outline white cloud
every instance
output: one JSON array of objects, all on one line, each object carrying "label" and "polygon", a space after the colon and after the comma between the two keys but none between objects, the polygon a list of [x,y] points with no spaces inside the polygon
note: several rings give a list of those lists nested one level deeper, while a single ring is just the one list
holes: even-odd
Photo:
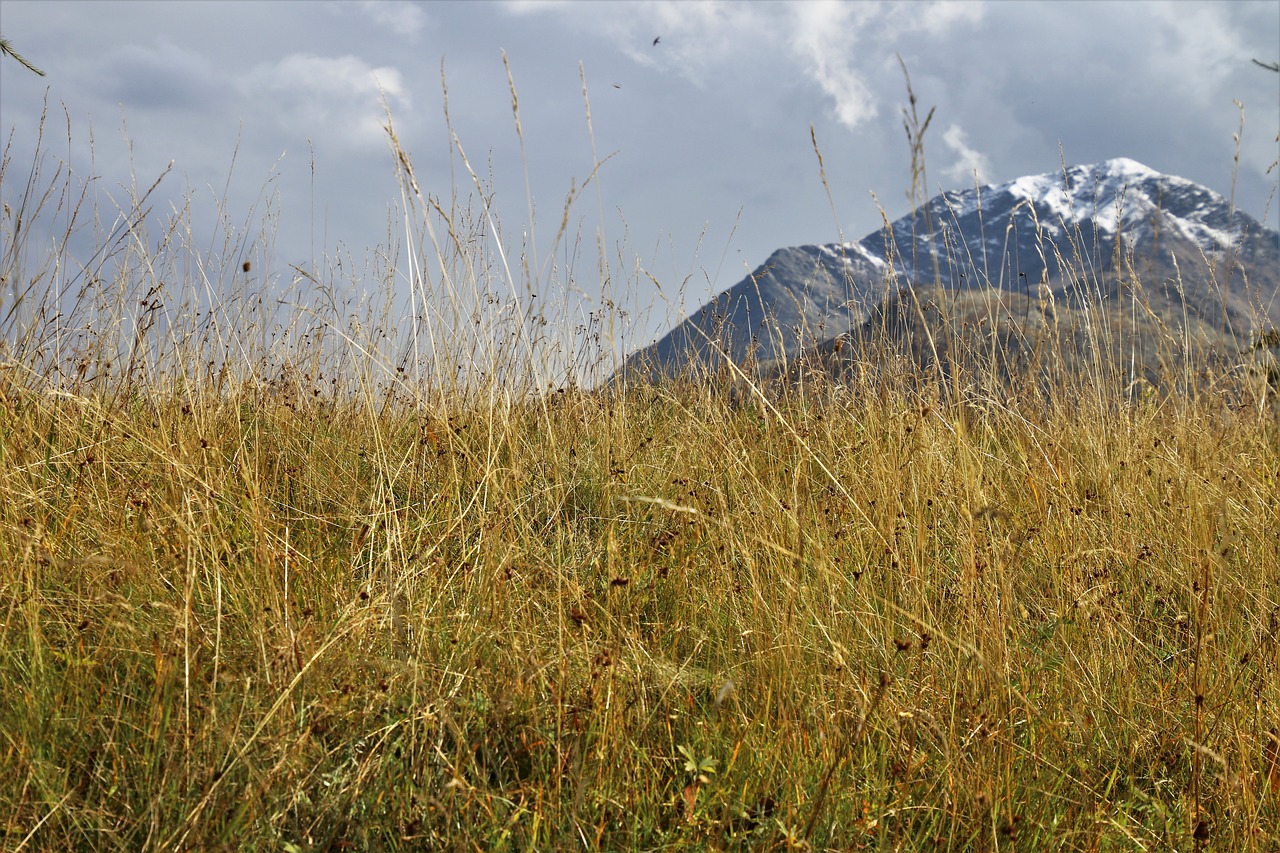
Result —
[{"label": "white cloud", "polygon": [[568,0],[504,0],[499,5],[507,11],[516,14],[529,14],[566,8],[573,4]]},{"label": "white cloud", "polygon": [[934,37],[946,35],[956,26],[975,24],[983,19],[986,10],[984,2],[955,2],[955,0],[933,0],[933,2],[919,3],[896,4],[892,7],[898,32],[914,32],[923,31]]},{"label": "white cloud", "polygon": [[361,0],[359,6],[362,12],[379,25],[388,27],[399,36],[410,39],[415,39],[427,24],[427,16],[419,6],[408,2],[397,2],[397,0]]},{"label": "white cloud", "polygon": [[943,141],[956,157],[956,162],[942,171],[944,176],[949,178],[958,185],[970,185],[975,179],[980,183],[986,183],[990,180],[992,173],[990,162],[985,155],[971,147],[965,132],[958,124],[951,124],[943,134]]},{"label": "white cloud", "polygon": [[411,106],[401,73],[392,67],[374,67],[354,56],[323,57],[306,54],[291,54],[276,62],[255,67],[240,79],[240,88],[246,97],[266,107],[277,125],[299,135],[334,142],[353,150],[385,145],[383,127],[385,116],[382,101],[384,96],[393,108]]},{"label": "white cloud", "polygon": [[804,71],[834,103],[835,113],[840,122],[851,130],[879,113],[874,97],[863,77],[852,64],[858,53],[855,49],[858,34],[867,28],[880,13],[879,5],[824,2],[796,4],[793,8],[791,46]]}]

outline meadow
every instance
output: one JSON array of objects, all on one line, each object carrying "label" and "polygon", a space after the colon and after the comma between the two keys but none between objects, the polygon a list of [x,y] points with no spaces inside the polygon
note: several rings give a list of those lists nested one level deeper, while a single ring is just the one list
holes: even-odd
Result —
[{"label": "meadow", "polygon": [[[1227,370],[1170,393],[1137,394],[1100,369],[1047,389],[979,381],[973,359],[934,382],[903,365],[767,387],[742,374],[609,381],[629,280],[607,253],[568,272],[606,294],[585,311],[566,280],[510,268],[484,207],[447,207],[424,193],[392,133],[407,242],[368,270],[378,287],[362,298],[335,266],[290,267],[271,257],[269,229],[224,211],[225,234],[206,246],[181,207],[167,220],[146,216],[148,181],[116,211],[105,211],[52,159],[2,164],[0,340],[0,845],[9,850],[337,849],[1278,850],[1280,843],[1280,435],[1274,387]],[[69,249],[85,232],[100,249],[87,261]],[[518,296],[537,287],[539,312]]]}]

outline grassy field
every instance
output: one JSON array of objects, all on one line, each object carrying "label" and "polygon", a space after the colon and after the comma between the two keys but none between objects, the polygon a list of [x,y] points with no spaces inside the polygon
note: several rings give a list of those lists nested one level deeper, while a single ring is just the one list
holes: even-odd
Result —
[{"label": "grassy field", "polygon": [[[504,310],[513,290],[459,237],[416,246],[415,305],[448,305],[405,332],[393,297],[344,309],[331,274],[300,270],[282,308],[257,287],[274,267],[242,229],[202,255],[182,218],[99,234],[102,261],[51,297],[71,239],[42,255],[30,222],[85,222],[60,176],[16,176],[6,157],[0,423],[0,842],[5,849],[541,850],[545,849],[1280,850],[1280,421],[1268,390],[1223,377],[1190,394],[1133,396],[1111,383],[1079,384],[1052,396],[964,392],[964,376],[933,384],[879,370],[836,386],[730,394],[708,379],[596,386],[568,381],[602,360],[601,326]],[[410,226],[445,214],[422,200],[403,157]],[[145,194],[119,211],[127,224],[145,207]],[[447,234],[486,230],[452,218]]]}]

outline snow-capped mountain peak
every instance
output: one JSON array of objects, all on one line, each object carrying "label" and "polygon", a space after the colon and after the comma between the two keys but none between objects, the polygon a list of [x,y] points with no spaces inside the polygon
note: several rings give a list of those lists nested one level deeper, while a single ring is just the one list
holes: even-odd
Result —
[{"label": "snow-capped mountain peak", "polygon": [[[1074,254],[1111,242],[1120,234],[1130,242],[1151,238],[1160,229],[1196,243],[1204,252],[1217,254],[1240,244],[1247,234],[1258,233],[1263,226],[1230,206],[1224,197],[1185,178],[1162,174],[1130,158],[1117,158],[1095,164],[1071,166],[1057,171],[1022,177],[1009,182],[944,193],[914,213],[893,223],[891,232],[871,234],[861,242],[874,255],[896,254],[897,265],[913,282],[918,276],[939,277],[945,286],[959,273],[967,278],[984,273],[999,287],[998,276],[991,276],[990,254],[1017,254],[1016,272],[1038,277],[1043,267],[1032,269],[1047,240],[1059,243],[1075,240]],[[935,271],[934,258],[942,269]]]},{"label": "snow-capped mountain peak", "polygon": [[[1222,195],[1184,178],[1167,175],[1126,157],[1080,165],[997,184],[945,192],[912,213],[854,243],[837,243],[779,249],[759,269],[703,306],[662,340],[628,360],[670,366],[726,356],[736,361],[787,358],[818,340],[830,339],[862,323],[891,292],[921,284],[955,290],[989,287],[1031,295],[1042,280],[1064,300],[1079,297],[1071,291],[1087,285],[1093,297],[1111,298],[1129,284],[1131,270],[1142,269],[1142,286],[1178,309],[1170,324],[1176,325],[1184,311],[1203,314],[1206,322],[1230,322],[1247,329],[1262,324],[1280,325],[1280,235],[1233,207]],[[1111,273],[1115,257],[1125,258],[1125,268]]]}]

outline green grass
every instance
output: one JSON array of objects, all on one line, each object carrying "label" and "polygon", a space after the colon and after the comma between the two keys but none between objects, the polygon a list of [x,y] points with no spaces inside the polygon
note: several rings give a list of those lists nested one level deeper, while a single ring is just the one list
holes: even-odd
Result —
[{"label": "green grass", "polygon": [[[20,189],[0,170],[6,202],[0,404],[0,843],[7,849],[511,849],[1275,850],[1280,844],[1280,429],[1268,388],[1219,382],[1211,393],[1137,398],[1109,384],[1049,396],[963,393],[963,376],[941,386],[878,371],[765,395],[694,381],[587,386],[572,380],[604,356],[566,314],[511,327],[490,257],[463,249],[487,229],[456,217],[412,251],[432,261],[417,303],[458,309],[423,319],[422,335],[390,335],[393,298],[340,310],[332,273],[306,272],[310,307],[274,315],[253,302],[258,248],[235,236],[201,263],[181,215],[152,239],[101,235],[112,266],[95,268],[69,322],[48,294],[52,273],[16,221],[53,217],[77,196]],[[212,283],[232,287],[211,305],[199,299]],[[422,202],[406,216],[446,216]]]}]

